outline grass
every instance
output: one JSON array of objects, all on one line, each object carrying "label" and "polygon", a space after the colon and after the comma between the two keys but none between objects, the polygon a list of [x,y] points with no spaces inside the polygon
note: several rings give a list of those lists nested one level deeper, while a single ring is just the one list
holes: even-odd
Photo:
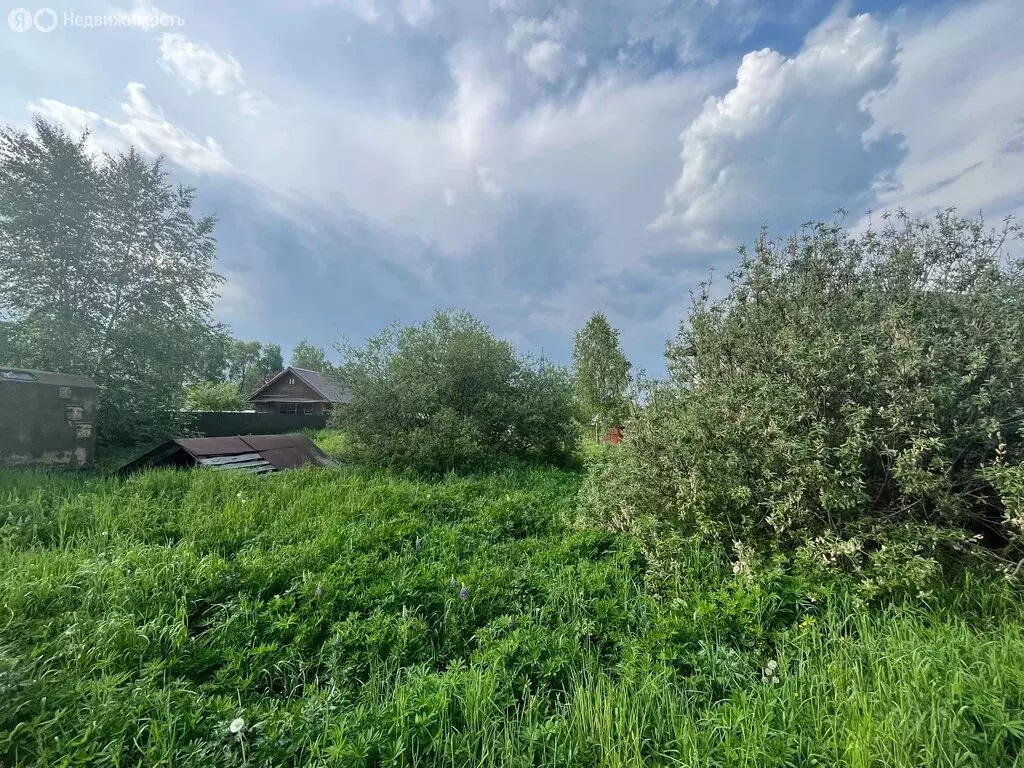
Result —
[{"label": "grass", "polygon": [[51,766],[372,765],[549,766],[1001,766],[1024,765],[1024,640],[1019,597],[1004,583],[964,581],[928,601],[868,610],[850,598],[790,581],[746,582],[732,577],[727,562],[708,552],[689,552],[683,581],[658,599],[646,591],[644,559],[637,543],[623,536],[568,527],[579,476],[539,469],[430,483],[350,469],[297,471],[254,479],[206,472],[156,472],[122,480],[0,473],[0,764]]}]

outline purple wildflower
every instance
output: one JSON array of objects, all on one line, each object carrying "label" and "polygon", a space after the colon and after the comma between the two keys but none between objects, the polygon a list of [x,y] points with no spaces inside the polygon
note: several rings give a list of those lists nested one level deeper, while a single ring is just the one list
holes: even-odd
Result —
[{"label": "purple wildflower", "polygon": [[464,602],[468,599],[469,595],[469,591],[467,587],[463,585],[459,593],[459,599]]}]

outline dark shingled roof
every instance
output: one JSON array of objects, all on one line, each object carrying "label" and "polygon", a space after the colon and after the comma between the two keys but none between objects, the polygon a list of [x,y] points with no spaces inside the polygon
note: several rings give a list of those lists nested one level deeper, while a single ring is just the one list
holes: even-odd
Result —
[{"label": "dark shingled roof", "polygon": [[350,396],[348,392],[321,374],[315,371],[292,367],[290,367],[285,370],[291,370],[308,384],[322,394],[332,403],[346,403],[350,401]]}]

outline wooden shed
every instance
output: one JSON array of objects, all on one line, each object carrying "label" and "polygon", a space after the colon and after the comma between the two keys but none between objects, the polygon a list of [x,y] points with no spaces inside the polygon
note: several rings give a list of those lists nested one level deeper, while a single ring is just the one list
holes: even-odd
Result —
[{"label": "wooden shed", "polygon": [[159,467],[176,468],[206,467],[214,470],[258,474],[263,474],[305,466],[331,467],[335,463],[304,434],[255,435],[203,438],[179,438],[168,441],[123,466],[118,472],[125,475],[146,469]]},{"label": "wooden shed", "polygon": [[10,467],[59,468],[82,468],[92,464],[95,457],[95,425],[98,390],[92,380],[84,376],[25,369],[0,367],[0,466]]}]

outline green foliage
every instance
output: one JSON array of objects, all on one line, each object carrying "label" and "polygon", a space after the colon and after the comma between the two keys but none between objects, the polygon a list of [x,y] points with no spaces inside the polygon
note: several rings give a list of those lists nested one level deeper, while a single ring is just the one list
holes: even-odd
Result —
[{"label": "green foliage", "polygon": [[291,354],[290,365],[294,367],[315,371],[324,374],[331,374],[335,368],[328,360],[324,349],[314,345],[304,338],[294,348]]},{"label": "green foliage", "polygon": [[334,411],[337,423],[348,434],[354,454],[368,462],[409,468],[426,473],[441,473],[453,469],[472,470],[490,467],[508,459],[557,464],[570,458],[573,440],[570,383],[565,371],[548,363],[517,358],[510,344],[494,337],[488,328],[467,314],[442,312],[418,326],[388,328],[359,347],[349,346],[341,350],[345,358],[338,375],[351,393],[351,402]]},{"label": "green foliage", "polygon": [[945,212],[930,224],[900,216],[880,230],[855,237],[834,226],[818,225],[778,246],[763,238],[731,277],[729,296],[714,302],[706,291],[696,300],[688,323],[668,349],[673,381],[653,390],[619,451],[597,467],[582,498],[590,515],[619,529],[636,530],[649,518],[678,532],[735,545],[734,558],[742,568],[740,550],[800,552],[800,561],[854,574],[866,591],[924,588],[938,576],[944,556],[965,550],[978,532],[997,538],[1003,507],[986,474],[994,463],[1019,464],[1024,449],[1019,430],[1024,404],[1024,281],[1020,262],[1005,253],[1004,242],[1015,230],[993,233],[980,223]]},{"label": "green foliage", "polygon": [[226,382],[220,383],[200,382],[186,387],[185,398],[185,407],[190,410],[203,411],[241,411],[246,409],[247,405],[235,386]]},{"label": "green foliage", "polygon": [[141,442],[173,432],[178,426],[177,404],[183,383],[197,373],[193,342],[211,329],[209,317],[219,277],[211,271],[215,248],[212,217],[193,217],[194,189],[171,186],[161,161],[147,162],[135,151],[97,158],[86,150],[84,137],[77,141],[55,126],[37,119],[33,135],[8,128],[0,129],[0,286],[5,323],[0,331],[0,358],[16,365],[91,376],[101,388],[97,434],[107,443]]},{"label": "green foliage", "polygon": [[594,419],[604,426],[621,424],[628,410],[626,391],[630,383],[630,364],[619,346],[619,331],[612,327],[603,313],[595,312],[584,327],[574,336],[573,355],[573,378],[579,418],[585,424],[591,424]]},{"label": "green foliage", "polygon": [[922,601],[868,612],[856,596],[790,577],[770,566],[736,577],[721,549],[681,542],[674,553],[682,577],[653,598],[643,585],[647,564],[631,536],[566,527],[580,479],[572,473],[536,469],[430,483],[363,471],[319,469],[254,478],[207,471],[149,473],[122,480],[0,472],[0,669],[0,764],[16,766],[85,765],[454,766],[887,765],[1013,765],[1024,737],[1024,636],[1021,597],[1009,582],[963,578]]}]

